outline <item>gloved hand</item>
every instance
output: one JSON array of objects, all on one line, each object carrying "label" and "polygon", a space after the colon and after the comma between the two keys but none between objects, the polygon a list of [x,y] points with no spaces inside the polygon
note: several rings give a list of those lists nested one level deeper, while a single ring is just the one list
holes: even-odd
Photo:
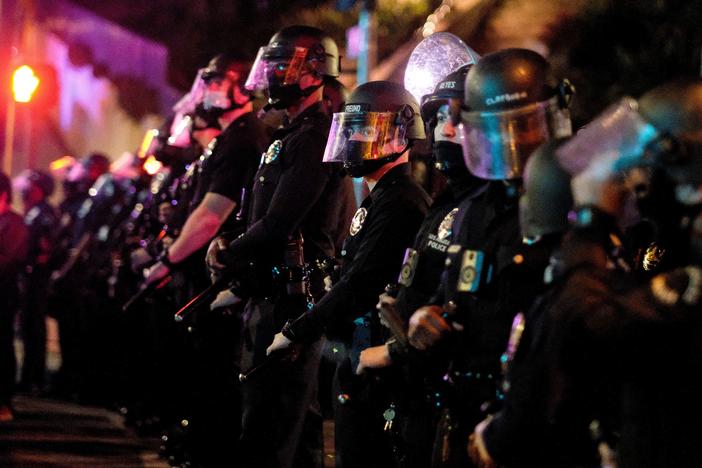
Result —
[{"label": "gloved hand", "polygon": [[449,324],[443,317],[443,309],[435,305],[422,307],[415,312],[410,319],[409,326],[408,336],[410,344],[419,350],[425,350],[432,347],[442,339],[452,328]]}]

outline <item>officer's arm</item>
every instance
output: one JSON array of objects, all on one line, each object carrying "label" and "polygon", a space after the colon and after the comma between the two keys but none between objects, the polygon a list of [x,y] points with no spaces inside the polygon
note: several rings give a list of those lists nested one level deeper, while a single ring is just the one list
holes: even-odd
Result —
[{"label": "officer's arm", "polygon": [[277,186],[266,214],[247,229],[246,233],[233,241],[228,250],[229,255],[236,257],[263,245],[284,242],[293,234],[309,211],[317,201],[325,189],[332,167],[321,162],[326,140],[319,132],[308,132],[290,140],[285,151],[279,156],[286,159],[280,163],[286,165],[279,179]]},{"label": "officer's arm", "polygon": [[173,263],[178,263],[184,260],[194,252],[207,244],[216,234],[224,222],[236,207],[236,203],[225,196],[212,192],[208,192],[202,201],[190,215],[184,225],[181,234],[168,250],[169,260]]},{"label": "officer's arm", "polygon": [[[363,227],[367,230],[362,244],[356,254],[351,265],[339,281],[315,306],[312,310],[304,314],[288,327],[286,336],[294,341],[301,342],[312,341],[321,335],[329,324],[350,321],[372,309],[377,301],[378,295],[389,281],[393,280],[401,264],[405,247],[411,244],[424,215],[419,211],[399,208],[395,205],[390,209],[381,211],[384,215],[374,219],[373,225]],[[382,210],[382,206],[374,209]]]}]

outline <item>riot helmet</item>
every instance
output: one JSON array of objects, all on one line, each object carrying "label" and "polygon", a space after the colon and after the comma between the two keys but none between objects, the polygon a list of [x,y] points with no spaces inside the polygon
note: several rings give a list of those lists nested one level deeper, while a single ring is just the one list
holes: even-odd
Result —
[{"label": "riot helmet", "polygon": [[450,108],[455,100],[460,105],[464,98],[464,88],[465,78],[472,64],[466,64],[442,79],[436,86],[433,92],[422,97],[421,104],[421,115],[426,126],[427,133],[432,140],[432,157],[435,168],[450,178],[454,178],[466,175],[468,171],[463,158],[459,135],[450,114]]},{"label": "riot helmet", "polygon": [[528,160],[525,166],[523,192],[519,204],[520,229],[524,238],[534,240],[548,234],[565,232],[568,227],[568,214],[574,204],[570,185],[571,175],[560,166],[555,155],[555,150],[566,140],[562,139],[548,141],[539,147]]},{"label": "riot helmet", "polygon": [[560,164],[573,175],[591,175],[596,172],[601,174],[601,178],[637,166],[662,166],[675,181],[680,191],[688,190],[688,203],[702,203],[702,190],[696,202],[693,197],[702,183],[702,80],[697,78],[678,80],[658,87],[644,94],[638,101],[628,96],[622,98],[603,112],[557,151]]},{"label": "riot helmet", "polygon": [[[253,66],[244,86],[251,91],[268,89],[269,103],[275,109],[285,109],[311,94],[321,86],[323,77],[339,77],[339,54],[337,45],[331,37],[321,30],[310,26],[291,26],[282,29],[272,37],[267,45],[260,48]],[[306,86],[302,83],[303,77],[310,74],[320,82]]]},{"label": "riot helmet", "polygon": [[644,94],[640,99],[640,114],[655,127],[662,136],[663,141],[656,144],[654,148],[649,147],[649,156],[657,149],[656,161],[662,164],[679,187],[687,186],[699,189],[702,184],[702,78],[693,78],[674,81],[658,87]]},{"label": "riot helmet", "polygon": [[355,177],[360,177],[371,173],[387,163],[395,160],[409,148],[413,140],[425,138],[424,126],[420,114],[419,106],[413,96],[399,84],[388,81],[375,81],[360,85],[350,95],[344,107],[344,112],[334,114],[324,155],[323,162],[341,162],[349,174]]},{"label": "riot helmet", "polygon": [[237,54],[229,53],[223,53],[212,58],[206,67],[202,70],[201,77],[205,87],[201,103],[204,111],[218,117],[229,111],[243,107],[250,101],[248,90],[243,85],[243,78],[248,74],[249,66],[246,60]]},{"label": "riot helmet", "polygon": [[42,171],[37,170],[27,169],[15,178],[15,186],[19,189],[23,203],[25,204],[25,208],[31,207],[51,196],[54,190],[55,185],[54,180],[50,175]]},{"label": "riot helmet", "polygon": [[572,132],[568,108],[574,89],[567,80],[558,81],[553,77],[549,63],[538,53],[525,49],[506,49],[483,57],[467,73],[465,88],[465,107],[461,112],[459,129],[462,133],[465,161],[469,170],[478,177],[495,180],[506,180],[520,177],[526,160],[539,145],[552,139],[569,136]]}]

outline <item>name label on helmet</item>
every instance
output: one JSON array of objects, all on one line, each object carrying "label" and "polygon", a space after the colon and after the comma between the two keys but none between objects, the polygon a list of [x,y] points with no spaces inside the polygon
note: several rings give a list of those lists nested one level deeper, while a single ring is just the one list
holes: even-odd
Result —
[{"label": "name label on helmet", "polygon": [[344,112],[349,113],[360,113],[369,111],[371,105],[367,104],[347,104],[344,108]]},{"label": "name label on helmet", "polygon": [[493,97],[487,98],[485,102],[489,106],[505,102],[509,102],[524,99],[528,97],[526,90],[521,92],[500,95]]},{"label": "name label on helmet", "polygon": [[439,84],[439,89],[443,90],[446,89],[455,89],[456,87],[456,81],[447,81]]}]

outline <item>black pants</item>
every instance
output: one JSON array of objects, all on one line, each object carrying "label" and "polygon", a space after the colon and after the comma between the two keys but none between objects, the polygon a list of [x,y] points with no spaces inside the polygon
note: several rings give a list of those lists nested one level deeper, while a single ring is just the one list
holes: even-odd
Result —
[{"label": "black pants", "polygon": [[20,325],[21,335],[24,345],[24,356],[21,379],[21,385],[28,388],[32,386],[43,388],[45,382],[46,364],[46,319],[48,275],[43,273],[36,273],[27,278],[22,309],[20,315]]},{"label": "black pants", "polygon": [[[396,426],[385,432],[385,421],[383,414],[389,407],[391,399],[384,384],[371,375],[357,376],[351,360],[347,357],[338,366],[333,385],[334,392],[336,468],[383,468],[396,466],[396,456],[393,452]],[[346,398],[337,398],[343,394]]]},{"label": "black pants", "polygon": [[[312,410],[318,407],[316,400],[318,384],[318,374],[322,345],[322,339],[305,347],[294,362],[284,362],[271,366],[242,385],[243,400],[242,431],[240,439],[240,450],[242,458],[242,466],[249,468],[304,468],[321,466],[322,460],[321,433],[321,420]],[[245,307],[242,361],[242,369],[248,369],[263,362],[266,357],[266,349],[271,343],[275,334],[280,331],[285,319],[297,316],[304,310],[299,302],[284,296],[274,301],[260,298],[249,300]]]},{"label": "black pants", "polygon": [[0,305],[0,405],[8,405],[14,393],[15,386],[16,362],[13,342],[14,338],[14,320],[16,312],[16,285],[12,284],[4,285],[0,283],[0,295],[3,299]]}]

